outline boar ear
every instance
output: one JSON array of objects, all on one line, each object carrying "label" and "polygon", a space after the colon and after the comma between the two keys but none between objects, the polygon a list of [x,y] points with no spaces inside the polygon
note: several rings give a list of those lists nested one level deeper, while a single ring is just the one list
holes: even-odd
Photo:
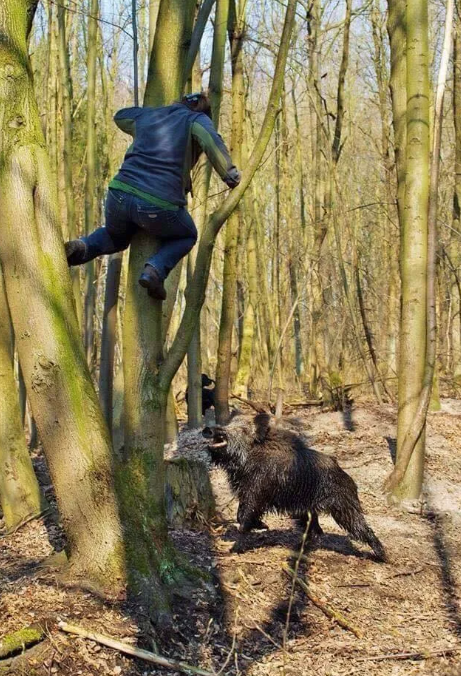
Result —
[{"label": "boar ear", "polygon": [[257,443],[263,443],[267,437],[269,431],[270,425],[270,420],[271,416],[266,413],[260,413],[255,416],[254,420],[255,428],[255,439]]}]

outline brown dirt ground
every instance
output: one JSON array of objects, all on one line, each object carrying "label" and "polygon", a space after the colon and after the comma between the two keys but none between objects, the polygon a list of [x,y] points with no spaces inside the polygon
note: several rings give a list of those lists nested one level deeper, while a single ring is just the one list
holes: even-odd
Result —
[{"label": "brown dirt ground", "polygon": [[[236,506],[221,473],[213,469],[212,477],[221,519],[204,531],[172,531],[176,545],[195,565],[210,572],[210,581],[175,599],[173,630],[161,634],[138,609],[106,604],[82,590],[59,588],[54,571],[41,565],[54,548],[63,548],[63,537],[58,525],[48,519],[31,522],[11,536],[0,539],[0,636],[47,617],[49,634],[39,650],[11,667],[9,674],[85,676],[177,674],[134,660],[95,643],[63,634],[55,627],[59,618],[228,676],[304,675],[339,676],[366,674],[395,676],[419,674],[450,675],[461,674],[461,540],[458,532],[461,521],[461,401],[444,400],[442,412],[429,415],[428,434],[426,516],[403,513],[387,506],[380,487],[391,466],[390,450],[395,444],[395,410],[362,403],[349,416],[312,410],[301,414],[313,448],[336,455],[341,465],[355,478],[369,522],[387,548],[392,563],[379,565],[365,548],[351,542],[330,518],[320,518],[326,535],[306,552],[308,557],[300,563],[299,576],[324,603],[334,608],[363,633],[360,639],[331,620],[298,589],[292,595],[292,585],[281,566],[294,563],[290,551],[299,549],[301,534],[290,519],[271,515],[266,518],[270,531],[250,534],[243,554],[232,551],[237,533],[234,522]],[[43,482],[47,484],[46,471],[39,455],[36,460]],[[292,601],[288,631],[284,631],[291,597]]]}]

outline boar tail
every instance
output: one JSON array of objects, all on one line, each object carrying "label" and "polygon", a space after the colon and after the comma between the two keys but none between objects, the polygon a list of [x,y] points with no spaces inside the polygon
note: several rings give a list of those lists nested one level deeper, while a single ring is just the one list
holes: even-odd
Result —
[{"label": "boar tail", "polygon": [[334,505],[331,509],[331,514],[335,521],[355,539],[370,546],[377,558],[383,562],[387,561],[387,555],[384,547],[366,521],[357,499],[357,504],[348,504]]}]

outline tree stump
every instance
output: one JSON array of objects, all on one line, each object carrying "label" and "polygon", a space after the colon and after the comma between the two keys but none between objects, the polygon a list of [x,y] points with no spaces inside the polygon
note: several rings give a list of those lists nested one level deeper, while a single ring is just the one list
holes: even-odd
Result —
[{"label": "tree stump", "polygon": [[166,483],[165,487],[168,523],[171,528],[196,528],[204,525],[215,515],[215,503],[208,472],[203,463],[195,460],[191,460],[184,457],[166,459]]}]

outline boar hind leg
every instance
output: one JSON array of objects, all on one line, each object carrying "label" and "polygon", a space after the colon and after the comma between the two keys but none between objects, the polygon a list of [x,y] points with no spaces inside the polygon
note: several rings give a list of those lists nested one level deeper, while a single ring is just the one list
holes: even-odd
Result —
[{"label": "boar hind leg", "polygon": [[314,539],[324,534],[324,532],[319,523],[318,516],[317,512],[313,509],[310,514],[310,520],[309,517],[309,512],[298,518],[298,522],[300,526],[304,531],[309,524],[307,535],[307,539]]}]

